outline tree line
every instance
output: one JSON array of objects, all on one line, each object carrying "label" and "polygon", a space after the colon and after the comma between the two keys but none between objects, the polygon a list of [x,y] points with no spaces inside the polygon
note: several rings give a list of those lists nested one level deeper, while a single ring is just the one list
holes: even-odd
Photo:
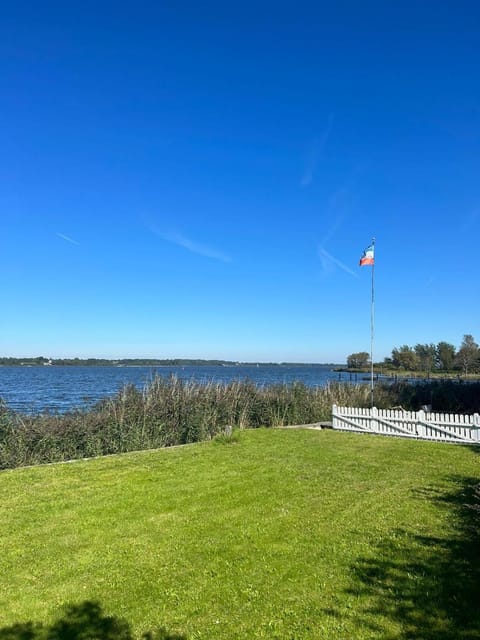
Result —
[{"label": "tree line", "polygon": [[[450,343],[443,341],[436,343],[419,343],[414,346],[404,345],[392,349],[391,356],[384,359],[381,367],[392,370],[402,370],[423,372],[427,374],[434,372],[460,372],[464,375],[475,373],[480,373],[480,348],[471,334],[465,334],[459,349]],[[364,369],[370,365],[370,355],[366,352],[351,353],[347,358],[347,368],[352,369]]]},{"label": "tree line", "polygon": [[68,366],[174,366],[193,365],[197,366],[206,365],[227,365],[231,366],[238,364],[232,361],[220,360],[188,359],[177,359],[179,358],[167,359],[137,358],[113,359],[91,358],[48,358],[44,356],[36,357],[0,357],[0,366],[40,366],[45,365]]}]

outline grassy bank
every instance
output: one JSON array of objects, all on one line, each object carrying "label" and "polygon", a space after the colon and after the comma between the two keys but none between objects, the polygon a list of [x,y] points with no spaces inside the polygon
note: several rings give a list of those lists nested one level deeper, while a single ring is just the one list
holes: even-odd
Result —
[{"label": "grassy bank", "polygon": [[[142,391],[127,385],[113,398],[106,400],[90,410],[58,415],[22,415],[11,412],[4,406],[0,406],[0,469],[162,447],[208,440],[223,432],[227,425],[242,428],[299,424],[330,420],[332,404],[366,407],[370,405],[370,391],[367,385],[355,385],[332,383],[324,387],[311,388],[299,383],[258,387],[247,381],[239,381],[228,384],[203,384],[156,377]],[[433,383],[410,385],[412,384],[378,385],[375,390],[375,405],[380,408],[398,406],[415,410],[424,404],[430,404],[438,411],[473,413],[480,410],[480,384]]]},{"label": "grassy bank", "polygon": [[215,639],[383,639],[464,640],[480,637],[480,573],[477,513],[468,507],[480,474],[480,456],[471,449],[432,443],[331,432],[261,429],[241,432],[236,444],[211,442],[153,452],[142,452],[68,464],[0,472],[0,639],[40,638],[25,634],[25,629],[49,630],[51,639],[87,637],[61,634],[62,629],[88,628],[113,629],[112,636],[98,632],[97,638],[137,638],[149,630],[154,638]]}]

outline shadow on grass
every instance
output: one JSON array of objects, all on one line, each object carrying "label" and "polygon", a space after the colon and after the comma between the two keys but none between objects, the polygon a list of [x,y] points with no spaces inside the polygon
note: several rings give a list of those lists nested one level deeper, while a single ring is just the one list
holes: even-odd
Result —
[{"label": "shadow on grass", "polygon": [[[64,608],[64,615],[50,626],[46,626],[39,623],[32,622],[22,623],[0,629],[0,640],[135,640],[127,621],[120,618],[104,615],[100,605],[95,602],[86,601],[76,605],[69,605]],[[146,632],[141,636],[142,640],[186,640],[186,636],[169,633],[164,627],[157,630]]]},{"label": "shadow on grass", "polygon": [[[386,640],[467,640],[480,639],[480,486],[477,478],[454,478],[456,490],[448,495],[436,489],[419,490],[416,494],[419,499],[431,501],[450,510],[456,526],[453,534],[448,537],[418,536],[404,530],[393,531],[388,539],[380,542],[373,557],[360,558],[352,568],[354,584],[348,593],[357,597],[359,602],[369,602],[357,611],[356,620],[358,626],[370,629]],[[383,620],[387,627],[401,629],[397,634],[380,629]]]}]

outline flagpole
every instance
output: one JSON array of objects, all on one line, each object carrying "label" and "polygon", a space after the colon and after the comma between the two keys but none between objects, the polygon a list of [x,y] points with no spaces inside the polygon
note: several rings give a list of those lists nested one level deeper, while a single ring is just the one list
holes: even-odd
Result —
[{"label": "flagpole", "polygon": [[374,322],[375,318],[374,313],[375,293],[374,284],[375,253],[374,249],[375,243],[375,238],[372,238],[372,245],[374,258],[372,266],[371,298],[371,340],[370,349],[371,371],[370,389],[371,393],[371,407],[375,406],[374,405],[374,384],[373,361],[374,332]]}]

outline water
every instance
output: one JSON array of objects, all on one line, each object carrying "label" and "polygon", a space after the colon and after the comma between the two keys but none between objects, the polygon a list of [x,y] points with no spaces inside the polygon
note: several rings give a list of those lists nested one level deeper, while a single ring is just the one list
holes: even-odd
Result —
[{"label": "water", "polygon": [[30,366],[0,367],[0,396],[10,408],[24,413],[63,412],[76,408],[86,408],[98,401],[114,394],[127,383],[131,383],[141,389],[155,375],[166,377],[174,375],[181,379],[202,382],[229,382],[233,380],[248,379],[258,385],[265,385],[300,381],[309,386],[323,386],[329,381],[351,381],[351,374],[335,372],[329,365],[267,365],[205,366],[138,367]]}]

